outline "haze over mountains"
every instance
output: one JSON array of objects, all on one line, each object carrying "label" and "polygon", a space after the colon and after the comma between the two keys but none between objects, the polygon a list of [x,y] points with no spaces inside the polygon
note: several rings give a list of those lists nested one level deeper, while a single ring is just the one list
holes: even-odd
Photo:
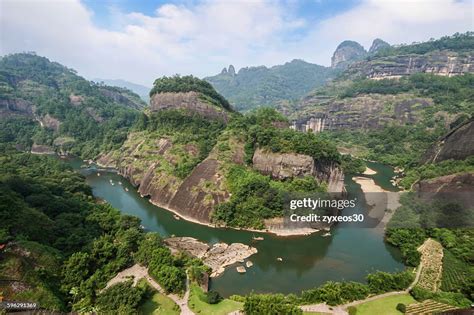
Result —
[{"label": "haze over mountains", "polygon": [[119,87],[126,88],[134,92],[140,96],[144,101],[148,103],[150,98],[149,95],[151,88],[146,86],[127,81],[122,79],[108,79],[94,78],[96,79],[92,79],[92,81],[97,82],[102,82],[107,85]]}]

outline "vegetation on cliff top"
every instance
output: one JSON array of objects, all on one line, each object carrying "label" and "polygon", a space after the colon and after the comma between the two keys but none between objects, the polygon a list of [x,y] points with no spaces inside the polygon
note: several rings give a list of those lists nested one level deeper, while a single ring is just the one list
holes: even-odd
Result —
[{"label": "vegetation on cliff top", "polygon": [[153,97],[154,94],[161,93],[172,92],[170,93],[189,92],[193,91],[200,93],[205,96],[209,98],[208,100],[218,106],[230,111],[233,111],[232,107],[226,99],[215,90],[211,84],[205,81],[195,77],[191,75],[187,76],[182,76],[176,75],[171,77],[163,77],[155,80],[154,85],[150,92],[150,97]]},{"label": "vegetation on cliff top", "polygon": [[397,55],[410,54],[424,54],[432,51],[439,50],[447,50],[456,51],[460,52],[470,50],[474,47],[474,32],[470,31],[462,34],[458,33],[451,36],[445,36],[440,38],[436,40],[432,39],[430,41],[419,43],[414,43],[410,45],[405,45],[385,47],[381,49],[376,53],[374,57],[380,57]]}]

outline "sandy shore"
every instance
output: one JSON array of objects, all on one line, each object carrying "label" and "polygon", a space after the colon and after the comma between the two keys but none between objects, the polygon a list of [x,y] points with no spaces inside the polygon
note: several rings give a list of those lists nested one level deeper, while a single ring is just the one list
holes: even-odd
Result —
[{"label": "sandy shore", "polygon": [[[311,235],[309,234],[320,232],[317,229],[305,228],[288,229],[282,228],[270,228],[265,230],[261,230],[246,228],[238,228],[226,226],[221,226],[205,222],[202,222],[188,216],[183,215],[176,210],[169,208],[165,205],[149,200],[149,202],[156,206],[164,209],[171,212],[186,221],[206,226],[213,228],[223,228],[227,229],[240,230],[257,233],[265,233],[272,234],[283,237],[300,236]],[[140,195],[142,198],[146,196]]]},{"label": "sandy shore", "polygon": [[378,173],[374,170],[368,167],[366,167],[365,171],[362,173],[365,175],[374,175]]},{"label": "sandy shore", "polygon": [[376,217],[379,217],[380,213],[384,213],[379,226],[385,226],[389,222],[395,211],[401,205],[399,201],[400,196],[400,192],[393,192],[385,190],[375,183],[375,181],[371,178],[358,176],[352,178],[356,183],[360,185],[366,199],[366,203],[370,206],[372,206],[371,213],[374,213]]}]

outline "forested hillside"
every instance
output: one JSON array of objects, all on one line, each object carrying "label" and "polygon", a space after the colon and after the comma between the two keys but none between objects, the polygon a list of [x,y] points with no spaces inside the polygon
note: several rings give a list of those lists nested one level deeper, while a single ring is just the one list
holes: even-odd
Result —
[{"label": "forested hillside", "polygon": [[160,237],[153,233],[143,233],[138,218],[122,215],[108,204],[96,201],[83,177],[54,157],[37,156],[18,152],[7,145],[0,146],[0,243],[5,246],[0,253],[0,275],[2,279],[0,290],[5,299],[19,301],[36,301],[42,309],[64,311],[97,312],[101,313],[114,312],[125,314],[135,313],[147,293],[146,288],[134,287],[128,282],[103,290],[107,282],[119,271],[136,263],[148,266],[150,274],[169,292],[180,292],[184,289],[186,269],[192,266],[200,268],[203,263],[184,255],[172,256],[170,250],[164,246]]},{"label": "forested hillside", "polygon": [[95,157],[100,151],[111,149],[120,145],[125,140],[128,129],[134,122],[138,116],[139,111],[147,105],[136,94],[126,89],[107,86],[90,82],[77,75],[75,71],[45,58],[31,54],[22,53],[5,56],[0,59],[0,137],[3,142],[10,142],[29,150],[35,143],[44,150],[46,146],[60,152],[67,152],[89,158]]},{"label": "forested hillside", "polygon": [[335,70],[325,67],[309,63],[302,60],[294,60],[283,65],[274,66],[270,68],[264,66],[256,67],[242,68],[236,73],[233,66],[217,75],[205,78],[205,80],[211,83],[217,91],[227,98],[236,109],[240,111],[246,111],[257,107],[266,106],[275,106],[280,103],[290,103],[297,100],[316,87],[322,85],[335,75]]}]

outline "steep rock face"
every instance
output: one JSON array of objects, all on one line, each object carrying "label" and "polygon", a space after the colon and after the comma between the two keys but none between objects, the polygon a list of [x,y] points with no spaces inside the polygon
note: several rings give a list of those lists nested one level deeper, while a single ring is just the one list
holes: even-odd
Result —
[{"label": "steep rock face", "polygon": [[449,159],[462,160],[470,156],[474,155],[474,119],[472,119],[454,129],[435,144],[425,155],[423,159],[425,162],[432,163],[438,162]]},{"label": "steep rock face", "polygon": [[279,179],[285,179],[293,177],[300,177],[314,174],[314,161],[312,157],[306,155],[293,153],[275,153],[258,148],[255,152],[253,158],[253,167],[264,175],[271,175],[271,177]]},{"label": "steep rock face", "polygon": [[373,94],[368,95],[362,95],[351,98],[341,99],[326,99],[322,100],[314,99],[310,99],[304,100],[307,104],[311,104],[324,102],[324,106],[314,106],[308,107],[314,110],[301,114],[302,117],[294,121],[292,127],[293,129],[306,132],[311,131],[316,133],[326,130],[332,130],[379,129],[386,125],[395,124],[403,124],[416,123],[418,116],[418,111],[423,108],[431,106],[433,103],[432,99],[416,97],[410,94],[389,95]]},{"label": "steep rock face", "polygon": [[417,55],[413,54],[382,57],[369,61],[363,61],[352,64],[347,71],[349,75],[358,76],[375,79],[394,78],[398,78],[416,73],[431,73],[444,76],[451,76],[474,72],[474,55],[471,53],[458,53],[450,51],[436,51],[421,55]]},{"label": "steep rock face", "polygon": [[346,40],[339,45],[336,49],[331,59],[331,64],[332,68],[343,68],[347,67],[351,63],[361,59],[366,56],[367,53],[363,47],[359,43],[352,41]]},{"label": "steep rock face", "polygon": [[[415,184],[413,188],[417,193],[418,197],[429,202],[433,202],[435,200],[442,200],[450,203],[454,202],[459,204],[472,215],[472,210],[474,207],[474,199],[472,198],[474,191],[474,172],[467,172],[469,173],[464,173],[448,175],[426,180],[423,180]],[[456,219],[461,220],[458,226],[464,226],[465,222],[459,213]]]},{"label": "steep rock face", "polygon": [[0,99],[0,117],[8,117],[12,115],[20,115],[24,116],[33,117],[34,111],[34,105],[26,100],[20,99]]},{"label": "steep rock face", "polygon": [[[138,187],[138,192],[143,196],[148,196],[153,204],[168,209],[189,220],[207,224],[210,223],[210,215],[216,205],[225,201],[229,198],[229,194],[224,187],[224,176],[220,160],[216,159],[213,151],[206,159],[196,166],[186,178],[182,179],[165,170],[169,167],[162,168],[165,165],[172,164],[175,157],[173,151],[174,145],[170,139],[164,138],[146,142],[141,139],[142,135],[131,134],[119,154],[112,152],[99,158],[96,162],[102,166],[117,168],[119,173],[130,181],[133,185]],[[243,153],[243,144],[238,144],[231,159],[236,161],[243,159],[239,156]],[[191,153],[197,155],[196,149],[191,146],[185,146]],[[150,162],[150,155],[159,156],[160,158]],[[148,149],[143,150],[143,146]]]},{"label": "steep rock face", "polygon": [[141,101],[142,100],[133,101],[125,95],[115,90],[103,87],[99,88],[100,94],[101,93],[105,96],[111,99],[115,102],[124,106],[127,107],[135,109],[142,109],[146,104]]},{"label": "steep rock face", "polygon": [[374,54],[383,49],[386,48],[390,47],[390,44],[389,44],[381,39],[378,38],[374,40],[368,52],[370,54]]},{"label": "steep rock face", "polygon": [[293,177],[311,176],[315,176],[319,182],[328,182],[328,191],[339,193],[344,191],[344,175],[341,169],[337,166],[333,164],[324,164],[314,160],[313,158],[307,155],[292,153],[275,153],[259,148],[255,152],[253,158],[253,167],[261,173],[265,175],[269,175],[274,178],[281,179],[285,179]]},{"label": "steep rock face", "polygon": [[170,109],[181,109],[192,112],[211,119],[220,119],[226,122],[228,121],[228,115],[226,111],[203,100],[203,99],[199,93],[191,91],[192,92],[180,93],[158,93],[152,96],[150,100],[150,110],[153,112]]},{"label": "steep rock face", "polygon": [[443,193],[466,192],[474,192],[474,171],[469,173],[455,174],[443,176],[418,182],[413,189],[419,193]]}]

